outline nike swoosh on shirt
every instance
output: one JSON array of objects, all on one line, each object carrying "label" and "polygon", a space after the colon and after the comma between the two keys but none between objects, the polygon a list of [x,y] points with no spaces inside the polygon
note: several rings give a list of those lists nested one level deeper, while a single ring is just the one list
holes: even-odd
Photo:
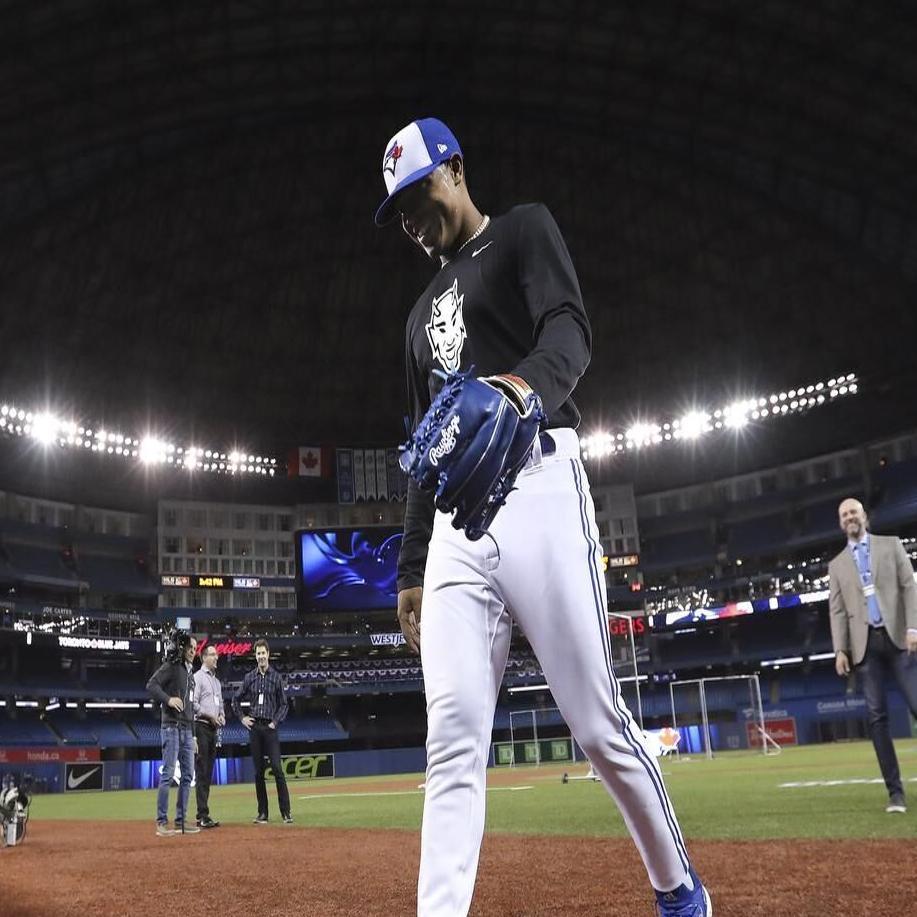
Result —
[{"label": "nike swoosh on shirt", "polygon": [[73,774],[69,774],[67,784],[69,789],[76,789],[102,768],[96,767],[77,778],[75,778]]},{"label": "nike swoosh on shirt", "polygon": [[494,240],[491,240],[480,248],[477,249],[472,252],[472,259],[478,255],[491,245],[492,245]]}]

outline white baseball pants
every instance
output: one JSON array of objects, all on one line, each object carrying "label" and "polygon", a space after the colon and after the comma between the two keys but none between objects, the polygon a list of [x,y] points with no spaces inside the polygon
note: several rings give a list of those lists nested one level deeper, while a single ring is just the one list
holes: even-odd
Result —
[{"label": "white baseball pants", "polygon": [[538,446],[487,534],[475,543],[451,527],[449,515],[437,512],[426,566],[421,621],[421,648],[428,716],[426,785],[418,889],[419,917],[464,917],[472,899],[485,815],[485,779],[496,703],[508,655],[512,620],[519,624],[537,656],[561,714],[619,808],[642,857],[654,889],[671,890],[684,880],[689,862],[682,835],[655,760],[646,750],[641,732],[624,703],[611,663],[605,585],[594,508],[573,429],[550,430],[557,449],[545,457]]}]

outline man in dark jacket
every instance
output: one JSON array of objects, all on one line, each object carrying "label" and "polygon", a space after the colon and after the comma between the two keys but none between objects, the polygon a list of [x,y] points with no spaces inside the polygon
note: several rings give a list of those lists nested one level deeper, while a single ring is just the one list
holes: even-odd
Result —
[{"label": "man in dark jacket", "polygon": [[[201,830],[192,822],[186,822],[186,814],[194,768],[193,693],[194,681],[191,668],[198,643],[193,636],[184,632],[177,632],[165,661],[149,680],[146,689],[152,697],[162,705],[161,724],[162,754],[162,768],[157,799],[157,836],[166,837],[181,833],[196,833]],[[168,826],[168,806],[169,788],[178,762],[180,769],[180,784],[176,805],[175,830]]]}]

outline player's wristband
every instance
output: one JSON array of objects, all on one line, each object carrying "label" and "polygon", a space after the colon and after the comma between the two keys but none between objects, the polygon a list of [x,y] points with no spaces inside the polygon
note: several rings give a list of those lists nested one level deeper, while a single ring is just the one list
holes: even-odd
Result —
[{"label": "player's wristband", "polygon": [[482,377],[481,381],[485,382],[502,392],[516,407],[520,414],[525,414],[528,396],[532,394],[532,389],[525,380],[518,376],[511,374],[500,374],[494,376]]}]

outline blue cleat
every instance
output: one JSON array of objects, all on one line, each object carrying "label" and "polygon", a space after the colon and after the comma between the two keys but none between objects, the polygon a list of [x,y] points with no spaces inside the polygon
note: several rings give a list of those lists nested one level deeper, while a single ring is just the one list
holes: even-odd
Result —
[{"label": "blue cleat", "polygon": [[684,884],[669,892],[662,892],[656,891],[656,917],[712,917],[713,910],[710,896],[692,867],[690,874],[694,884],[694,888],[690,889]]}]

